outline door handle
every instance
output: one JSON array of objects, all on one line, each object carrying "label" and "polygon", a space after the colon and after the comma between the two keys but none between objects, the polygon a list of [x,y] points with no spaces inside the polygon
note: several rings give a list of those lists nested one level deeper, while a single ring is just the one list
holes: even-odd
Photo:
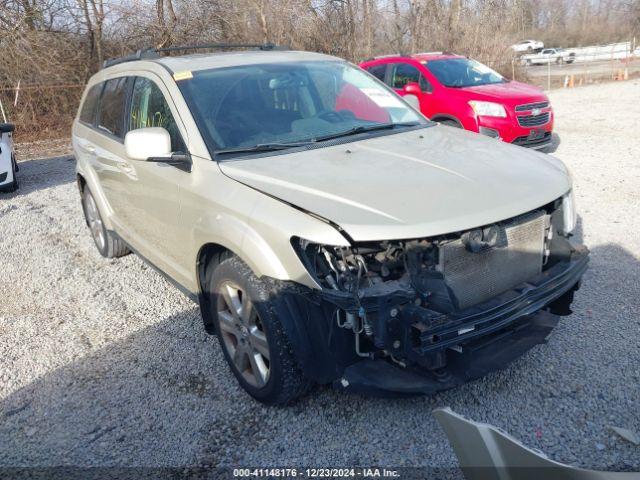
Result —
[{"label": "door handle", "polygon": [[93,154],[96,152],[96,148],[93,145],[89,144],[82,144],[81,147],[84,151],[88,153]]}]

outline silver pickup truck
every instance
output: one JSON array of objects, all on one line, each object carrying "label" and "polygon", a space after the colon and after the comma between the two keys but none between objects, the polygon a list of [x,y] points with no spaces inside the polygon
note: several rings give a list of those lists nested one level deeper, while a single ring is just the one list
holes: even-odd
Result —
[{"label": "silver pickup truck", "polygon": [[561,64],[565,62],[569,64],[574,62],[576,54],[572,51],[563,49],[547,48],[538,53],[521,56],[521,61],[523,65],[539,65],[553,63]]}]

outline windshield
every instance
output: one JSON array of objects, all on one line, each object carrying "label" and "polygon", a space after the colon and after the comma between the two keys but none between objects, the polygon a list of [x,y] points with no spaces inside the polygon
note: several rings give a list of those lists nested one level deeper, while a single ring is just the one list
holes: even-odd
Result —
[{"label": "windshield", "polygon": [[394,93],[363,71],[347,63],[321,61],[250,65],[193,72],[193,78],[177,81],[211,153],[228,153],[254,149],[264,151],[295,147],[332,138],[366,134],[372,135],[374,130],[394,130],[416,125],[425,125],[429,122],[408,106]]},{"label": "windshield", "polygon": [[441,83],[448,87],[460,88],[507,82],[507,80],[499,74],[490,68],[474,60],[463,58],[450,58],[425,62],[426,66]]}]

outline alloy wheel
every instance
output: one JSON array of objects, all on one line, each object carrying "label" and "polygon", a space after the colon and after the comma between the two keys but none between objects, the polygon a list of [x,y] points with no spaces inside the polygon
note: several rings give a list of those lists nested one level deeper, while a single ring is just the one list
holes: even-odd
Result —
[{"label": "alloy wheel", "polygon": [[254,387],[261,388],[265,386],[269,378],[270,370],[270,353],[265,330],[255,307],[248,295],[232,282],[224,282],[220,285],[218,293],[217,312],[221,338],[229,356],[235,366],[247,383]]},{"label": "alloy wheel", "polygon": [[85,197],[86,201],[85,202],[87,218],[92,236],[100,251],[101,251],[105,248],[106,242],[105,234],[102,221],[96,204],[91,194],[87,194]]}]

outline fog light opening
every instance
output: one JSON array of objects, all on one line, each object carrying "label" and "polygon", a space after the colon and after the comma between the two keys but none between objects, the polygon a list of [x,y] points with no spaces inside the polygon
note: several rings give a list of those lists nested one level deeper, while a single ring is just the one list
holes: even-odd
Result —
[{"label": "fog light opening", "polygon": [[500,136],[498,131],[497,130],[485,127],[480,127],[479,129],[479,133],[486,136],[493,138],[500,139]]}]

